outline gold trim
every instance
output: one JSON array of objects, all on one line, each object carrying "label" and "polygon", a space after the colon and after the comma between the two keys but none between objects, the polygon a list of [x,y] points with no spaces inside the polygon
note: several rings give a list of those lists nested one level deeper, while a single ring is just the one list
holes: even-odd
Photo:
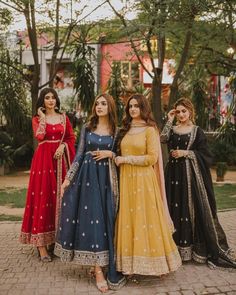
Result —
[{"label": "gold trim", "polygon": [[37,247],[49,245],[54,243],[55,241],[55,231],[50,231],[52,232],[47,232],[43,233],[33,234],[29,233],[21,232],[19,239],[19,241],[23,244],[32,244]]},{"label": "gold trim", "polygon": [[179,255],[178,251],[174,252],[173,252],[168,255],[160,257],[155,257],[133,256],[125,256],[117,257],[116,264],[117,262],[117,270],[122,272],[123,273],[128,275],[132,274],[149,275],[153,275],[158,276],[160,275],[169,273],[171,271],[176,271],[181,265],[181,259]]},{"label": "gold trim", "polygon": [[63,248],[61,244],[57,243],[56,242],[54,250],[54,254],[59,257],[60,257],[63,262],[71,262],[77,263],[81,265],[88,265],[95,266],[93,265],[103,266],[107,266],[109,263],[109,254],[108,250],[99,252],[86,251],[76,250],[70,250]]}]

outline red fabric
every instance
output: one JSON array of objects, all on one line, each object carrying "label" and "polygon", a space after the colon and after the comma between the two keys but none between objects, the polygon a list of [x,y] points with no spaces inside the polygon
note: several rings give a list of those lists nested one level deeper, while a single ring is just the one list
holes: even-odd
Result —
[{"label": "red fabric", "polygon": [[[55,239],[55,225],[57,198],[58,189],[57,184],[57,180],[60,174],[62,182],[64,179],[68,165],[69,166],[75,155],[75,150],[74,146],[75,142],[75,137],[70,123],[68,118],[61,115],[62,121],[60,124],[50,124],[40,123],[38,117],[34,117],[32,120],[34,135],[40,143],[35,151],[32,161],[29,184],[28,189],[25,209],[20,238],[21,243],[29,243],[38,246],[44,246],[54,243]],[[56,150],[60,144],[61,138],[65,146],[65,151],[63,159],[62,157],[61,171],[58,171],[57,167],[58,165],[57,160],[53,158]],[[66,160],[70,160],[70,162],[66,164]]]}]

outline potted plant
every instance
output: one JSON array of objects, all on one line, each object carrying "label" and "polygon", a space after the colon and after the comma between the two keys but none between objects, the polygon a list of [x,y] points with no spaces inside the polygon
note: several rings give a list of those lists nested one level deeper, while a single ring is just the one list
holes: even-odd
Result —
[{"label": "potted plant", "polygon": [[227,163],[225,162],[217,162],[216,165],[216,177],[217,175],[216,181],[218,182],[222,182],[224,181],[224,177],[228,168]]}]

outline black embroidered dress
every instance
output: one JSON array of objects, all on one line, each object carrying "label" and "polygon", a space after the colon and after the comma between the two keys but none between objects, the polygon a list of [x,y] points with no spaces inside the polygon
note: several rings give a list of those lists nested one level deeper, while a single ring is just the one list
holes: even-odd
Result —
[{"label": "black embroidered dress", "polygon": [[215,197],[212,182],[209,166],[211,161],[211,155],[207,147],[207,142],[206,137],[202,129],[194,125],[190,133],[180,134],[174,130],[170,121],[168,121],[163,130],[161,136],[161,141],[168,144],[169,151],[178,149],[183,150],[188,150],[187,156],[176,159],[170,155],[165,171],[166,192],[170,214],[176,230],[173,236],[176,243],[179,249],[182,260],[187,261],[193,259],[198,262],[203,263],[208,259],[215,264],[227,264],[227,266],[236,267],[236,263],[231,250],[228,245],[225,234],[218,220]]}]

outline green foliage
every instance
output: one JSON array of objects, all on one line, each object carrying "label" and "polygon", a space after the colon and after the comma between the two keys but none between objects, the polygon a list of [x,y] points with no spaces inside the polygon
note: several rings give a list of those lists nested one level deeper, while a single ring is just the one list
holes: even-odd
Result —
[{"label": "green foliage", "polygon": [[19,140],[20,136],[24,141],[30,138],[31,132],[31,123],[30,108],[29,103],[26,96],[27,90],[21,75],[16,71],[14,67],[18,66],[18,62],[15,58],[10,56],[9,52],[3,48],[0,52],[0,59],[5,60],[7,64],[0,63],[0,115],[1,125],[4,125],[6,131],[11,134],[14,140],[17,136]]},{"label": "green foliage", "polygon": [[86,112],[90,112],[95,98],[94,87],[95,89],[95,83],[93,67],[92,63],[95,58],[95,54],[94,50],[95,50],[92,46],[88,45],[87,39],[89,32],[89,28],[81,27],[81,29],[79,37],[76,41],[73,46],[72,52],[74,53],[73,68],[73,78],[74,86],[78,98],[78,102],[81,106],[82,110]]},{"label": "green foliage", "polygon": [[120,62],[113,62],[112,66],[112,70],[109,81],[108,82],[108,90],[109,94],[113,97],[116,103],[117,109],[118,119],[118,123],[121,124],[122,118],[123,116],[124,106],[120,98],[123,93],[124,95],[125,90],[125,86],[122,80],[121,75],[121,66]]},{"label": "green foliage", "polygon": [[5,132],[0,132],[0,165],[4,165],[6,164],[10,166],[13,164],[13,153],[12,142],[13,142],[11,137]]},{"label": "green foliage", "polygon": [[10,166],[13,164],[12,156],[13,152],[13,150],[11,146],[5,145],[1,143],[0,146],[0,165],[4,165],[6,164]]},{"label": "green foliage", "polygon": [[217,162],[216,167],[216,175],[219,177],[224,177],[225,174],[228,168],[227,163],[225,162]]},{"label": "green foliage", "polygon": [[217,140],[213,140],[209,145],[210,149],[213,154],[214,158],[214,163],[221,162],[225,162],[229,165],[235,165],[236,163],[236,146],[230,144],[226,142],[219,140],[215,139]]},{"label": "green foliage", "polygon": [[203,69],[202,69],[197,68],[194,72],[192,76],[192,80],[190,81],[191,95],[192,100],[195,108],[196,114],[196,124],[202,128],[205,129],[207,128],[208,118],[208,108],[207,85],[206,80],[204,76],[204,72]]},{"label": "green foliage", "polygon": [[11,12],[12,11],[10,11],[6,8],[0,8],[0,28],[6,28],[9,24],[10,26],[11,21],[13,20],[13,16]]}]

